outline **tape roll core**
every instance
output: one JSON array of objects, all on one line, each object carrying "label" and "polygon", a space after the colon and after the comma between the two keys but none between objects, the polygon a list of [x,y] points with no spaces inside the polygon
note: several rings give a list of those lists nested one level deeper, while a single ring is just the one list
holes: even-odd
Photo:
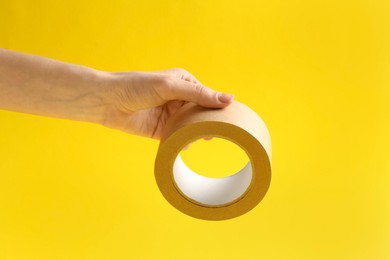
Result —
[{"label": "tape roll core", "polygon": [[250,161],[239,171],[230,176],[219,178],[212,178],[199,175],[190,169],[184,162],[179,155],[178,155],[174,163],[173,170],[173,174],[176,187],[184,196],[198,204],[210,207],[221,207],[229,204],[235,201],[245,194],[250,185],[252,177],[252,169]]},{"label": "tape roll core", "polygon": [[[155,163],[155,177],[160,190],[169,203],[184,213],[196,218],[210,220],[221,220],[236,217],[247,212],[257,205],[265,195],[270,184],[271,172],[270,156],[271,152],[269,133],[264,123],[254,111],[237,101],[223,109],[206,109],[191,103],[185,105],[167,122],[163,136],[161,140]],[[248,163],[244,168],[234,175],[222,178],[208,178],[197,174],[191,171],[180,158],[179,153],[185,145],[203,137],[217,137],[226,139],[240,146],[246,153],[249,159]]]}]

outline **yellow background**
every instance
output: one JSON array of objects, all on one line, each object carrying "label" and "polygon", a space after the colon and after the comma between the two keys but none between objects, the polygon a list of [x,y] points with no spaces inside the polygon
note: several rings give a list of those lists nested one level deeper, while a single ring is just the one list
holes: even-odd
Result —
[{"label": "yellow background", "polygon": [[208,1],[91,1],[42,1],[0,0],[0,47],[36,54],[109,71],[155,70],[176,67],[187,68],[206,85],[218,90],[235,93],[237,99],[255,109],[268,125],[273,140],[273,177],[270,190],[261,204],[248,214],[230,221],[212,222],[194,219],[177,211],[164,200],[154,180],[153,169],[158,142],[90,124],[0,111],[0,259],[293,259],[390,259],[390,119],[390,0],[381,0]]}]

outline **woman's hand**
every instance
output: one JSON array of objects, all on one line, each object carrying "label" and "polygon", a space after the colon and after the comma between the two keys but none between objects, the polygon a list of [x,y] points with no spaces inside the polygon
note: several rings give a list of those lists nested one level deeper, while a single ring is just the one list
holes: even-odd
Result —
[{"label": "woman's hand", "polygon": [[153,138],[160,139],[162,132],[167,121],[175,112],[187,102],[194,102],[204,107],[217,108],[222,108],[229,105],[233,100],[233,95],[229,94],[220,93],[204,86],[192,75],[187,71],[183,69],[172,69],[163,71],[149,72],[112,73],[107,79],[109,83],[100,94],[100,98],[106,111],[102,124],[108,127],[118,129],[129,133]]},{"label": "woman's hand", "polygon": [[14,111],[53,117],[97,123],[133,134],[159,139],[161,135],[166,122],[185,102],[194,102],[204,107],[221,108],[230,104],[233,99],[233,95],[220,93],[204,86],[184,69],[175,69],[153,72],[139,72],[111,73],[100,71],[83,66],[71,64],[37,56],[0,49],[0,108]]}]

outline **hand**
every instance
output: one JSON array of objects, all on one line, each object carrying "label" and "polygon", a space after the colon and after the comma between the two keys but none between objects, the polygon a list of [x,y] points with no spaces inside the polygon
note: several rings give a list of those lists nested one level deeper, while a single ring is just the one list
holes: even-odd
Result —
[{"label": "hand", "polygon": [[204,107],[217,108],[222,108],[229,105],[233,100],[233,95],[220,93],[204,86],[185,70],[181,69],[175,69],[153,72],[142,72],[108,73],[83,66],[66,63],[47,58],[0,49],[0,108],[14,111],[101,124],[133,134],[160,139],[165,125],[168,119],[187,102],[194,102]]},{"label": "hand", "polygon": [[162,71],[150,72],[137,72],[115,73],[111,74],[108,86],[100,97],[106,109],[106,114],[104,117],[102,124],[108,127],[118,129],[129,133],[153,138],[160,139],[165,125],[168,119],[182,107],[186,102],[194,102],[201,106],[213,108],[222,108],[227,106],[232,102],[234,97],[230,94],[220,93],[204,86],[192,75],[187,71],[183,69],[171,69]]}]

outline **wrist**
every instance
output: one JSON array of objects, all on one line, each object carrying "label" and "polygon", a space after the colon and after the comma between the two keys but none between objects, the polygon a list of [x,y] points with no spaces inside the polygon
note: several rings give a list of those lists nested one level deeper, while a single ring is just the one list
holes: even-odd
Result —
[{"label": "wrist", "polygon": [[80,116],[81,116],[80,120],[93,123],[104,125],[108,113],[109,107],[109,102],[107,102],[108,96],[109,91],[115,83],[115,77],[113,73],[91,69],[87,74],[85,78],[86,82],[86,86],[79,89],[85,89],[85,93],[79,93],[80,106],[84,108]]}]

